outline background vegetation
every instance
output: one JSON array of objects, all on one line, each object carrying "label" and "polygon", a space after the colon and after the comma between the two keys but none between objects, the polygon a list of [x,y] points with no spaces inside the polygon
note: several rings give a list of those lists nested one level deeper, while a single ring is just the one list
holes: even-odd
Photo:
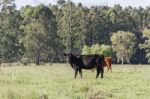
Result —
[{"label": "background vegetation", "polygon": [[[115,5],[114,7],[102,6],[96,6],[88,7],[84,6],[80,3],[76,4],[69,0],[59,0],[55,6],[50,4],[47,6],[41,4],[37,6],[33,7],[28,5],[17,10],[15,5],[14,0],[0,0],[0,9],[1,7],[0,16],[0,63],[9,62],[23,61],[24,63],[33,62],[37,64],[41,62],[63,62],[63,53],[70,52],[76,54],[82,54],[83,46],[85,45],[90,47],[95,44],[103,44],[112,46],[113,51],[112,54],[113,59],[113,63],[117,63],[117,60],[125,60],[130,63],[135,64],[147,64],[150,60],[150,53],[149,49],[150,41],[150,7],[142,8],[143,7],[135,8],[130,6],[123,8],[119,5]],[[120,42],[116,42],[117,38]],[[120,35],[114,35],[118,33]],[[125,40],[130,40],[126,42]]]}]

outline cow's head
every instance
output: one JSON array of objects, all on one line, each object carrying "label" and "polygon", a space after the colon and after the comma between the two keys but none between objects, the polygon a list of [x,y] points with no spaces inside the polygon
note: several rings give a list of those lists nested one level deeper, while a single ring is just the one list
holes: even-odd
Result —
[{"label": "cow's head", "polygon": [[65,53],[64,56],[66,57],[66,61],[68,62],[72,62],[71,61],[73,57],[73,54],[67,53]]}]

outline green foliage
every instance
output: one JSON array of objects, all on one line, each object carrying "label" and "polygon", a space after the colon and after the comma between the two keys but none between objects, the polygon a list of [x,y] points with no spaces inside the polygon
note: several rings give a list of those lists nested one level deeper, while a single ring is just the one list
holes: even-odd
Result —
[{"label": "green foliage", "polygon": [[102,44],[101,47],[101,52],[104,56],[109,57],[112,55],[112,50],[111,46]]},{"label": "green foliage", "polygon": [[91,52],[91,48],[89,46],[85,45],[84,44],[82,51],[82,55],[89,55]]},{"label": "green foliage", "polygon": [[53,47],[53,45],[57,45],[59,42],[59,40],[57,40],[57,36],[56,34],[57,30],[56,25],[56,21],[54,16],[50,9],[43,5],[40,5],[35,7],[30,7],[28,6],[23,9],[22,8],[23,12],[22,14],[24,19],[24,23],[23,27],[25,32],[25,36],[22,38],[23,44],[24,45],[26,50],[25,51],[24,57],[27,57],[36,62],[39,64],[39,60],[42,58],[48,58],[48,56],[54,54],[54,53],[56,49],[54,48],[58,46]]},{"label": "green foliage", "polygon": [[134,34],[130,32],[120,31],[119,31],[115,33],[114,32],[111,38],[113,51],[116,52],[117,58],[118,58],[118,62],[121,60],[123,64],[124,61],[129,62],[132,56],[135,52],[136,38]]},{"label": "green foliage", "polygon": [[0,57],[2,62],[9,62],[18,61],[16,60],[20,59],[22,52],[21,45],[19,43],[19,37],[22,33],[22,32],[19,26],[21,23],[21,19],[20,12],[15,9],[15,7],[11,6],[7,6],[7,4],[5,1],[6,5],[4,4],[1,10],[0,15]]},{"label": "green foliage", "polygon": [[150,29],[144,29],[143,34],[143,39],[145,40],[143,45],[142,43],[140,46],[140,48],[145,49],[146,53],[146,58],[148,58],[148,62],[150,63]]},{"label": "green foliage", "polygon": [[91,54],[102,54],[101,51],[102,50],[100,45],[99,44],[95,44],[91,46]]},{"label": "green foliage", "polygon": [[[79,19],[79,14],[78,10],[75,5],[74,3],[69,0],[69,2],[68,0],[64,6],[61,6],[63,7],[57,10],[60,11],[61,11],[58,16],[56,15],[58,23],[58,34],[61,39],[62,44],[65,48],[65,51],[68,52],[75,52],[76,49],[77,53],[79,53],[79,52],[81,49],[82,45],[80,37],[81,38],[82,36],[80,35],[82,35],[80,31],[79,30],[80,26],[78,22],[80,22]],[[78,49],[79,51],[77,51]]]},{"label": "green foliage", "polygon": [[95,54],[102,54],[107,57],[110,56],[111,56],[112,50],[111,52],[111,47],[108,45],[103,45],[105,44],[100,45],[97,43],[98,44],[93,44],[91,47],[84,45],[82,51],[83,56],[84,55]]}]

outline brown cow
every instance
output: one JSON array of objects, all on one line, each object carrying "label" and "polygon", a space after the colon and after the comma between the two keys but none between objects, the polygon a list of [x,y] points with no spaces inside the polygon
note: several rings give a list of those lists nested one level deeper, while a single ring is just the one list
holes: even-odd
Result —
[{"label": "brown cow", "polygon": [[[112,72],[112,66],[111,68],[112,58],[110,57],[104,57],[103,67],[107,66],[107,72],[110,71]],[[93,70],[94,72],[94,69]]]},{"label": "brown cow", "polygon": [[112,66],[111,68],[112,58],[110,57],[104,57],[104,64],[103,65],[104,67],[107,66],[107,72],[110,71],[112,72]]}]

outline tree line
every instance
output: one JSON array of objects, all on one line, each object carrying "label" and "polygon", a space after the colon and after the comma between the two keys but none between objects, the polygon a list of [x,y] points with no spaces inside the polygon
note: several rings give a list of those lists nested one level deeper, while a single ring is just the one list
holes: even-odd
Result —
[{"label": "tree line", "polygon": [[112,46],[112,51],[113,63],[117,63],[122,62],[119,60],[125,60],[125,62],[135,64],[146,64],[150,62],[150,10],[150,6],[145,8],[140,7],[138,8],[132,7],[130,6],[123,8],[119,5],[114,5],[114,7],[102,6],[95,6],[87,7],[82,5],[82,3],[75,4],[75,3],[69,0],[58,0],[56,5],[49,4],[48,6],[41,4],[33,7],[29,5],[25,6],[18,10],[16,8],[14,0],[0,0],[0,7],[1,8],[0,15],[0,62],[15,62],[19,61],[26,62],[34,62],[38,65],[41,62],[64,62],[63,54],[66,53],[82,54],[83,47],[87,46],[91,47],[92,45],[97,44],[103,45],[104,44]]}]

